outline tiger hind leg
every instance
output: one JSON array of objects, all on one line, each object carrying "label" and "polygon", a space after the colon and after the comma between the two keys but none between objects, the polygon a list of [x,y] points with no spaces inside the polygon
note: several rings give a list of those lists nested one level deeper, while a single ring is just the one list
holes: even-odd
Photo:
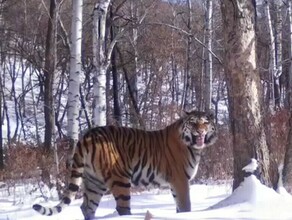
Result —
[{"label": "tiger hind leg", "polygon": [[119,215],[131,215],[130,200],[130,191],[131,185],[130,180],[126,179],[127,180],[114,180],[112,183],[111,192],[113,195],[116,201],[116,209]]},{"label": "tiger hind leg", "polygon": [[94,219],[95,214],[96,210],[99,205],[100,201],[102,197],[106,191],[106,188],[103,186],[98,185],[98,186],[90,184],[86,183],[88,184],[84,184],[83,202],[80,208],[81,208],[83,215],[85,220],[90,220]]}]

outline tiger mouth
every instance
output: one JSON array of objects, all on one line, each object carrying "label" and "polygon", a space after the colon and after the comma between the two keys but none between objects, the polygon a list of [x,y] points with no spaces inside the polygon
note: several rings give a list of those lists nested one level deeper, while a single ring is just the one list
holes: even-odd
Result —
[{"label": "tiger mouth", "polygon": [[195,136],[195,142],[197,147],[204,147],[205,143],[205,135],[197,135],[199,136]]}]

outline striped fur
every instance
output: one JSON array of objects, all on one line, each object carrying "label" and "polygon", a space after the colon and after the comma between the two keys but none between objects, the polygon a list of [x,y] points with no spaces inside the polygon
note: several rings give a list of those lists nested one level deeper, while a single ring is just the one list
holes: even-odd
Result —
[{"label": "striped fur", "polygon": [[146,131],[132,128],[108,126],[102,127],[97,127],[90,130],[80,139],[76,147],[74,155],[70,181],[68,189],[60,203],[56,206],[52,208],[46,208],[37,204],[32,207],[43,215],[52,215],[59,212],[73,200],[83,181],[83,203],[81,207],[85,219],[93,219],[101,198],[108,190],[112,193],[116,201],[116,209],[120,215],[124,215],[131,214],[130,207],[130,192],[131,184],[148,186],[149,184],[159,186],[166,183],[170,186],[172,194],[175,200],[178,212],[190,211],[191,207],[189,193],[189,180],[193,178],[197,171],[200,158],[201,152],[206,146],[213,144],[216,138],[216,132],[213,118],[208,113],[202,112],[194,111],[187,114],[172,124],[161,130],[153,131]]}]

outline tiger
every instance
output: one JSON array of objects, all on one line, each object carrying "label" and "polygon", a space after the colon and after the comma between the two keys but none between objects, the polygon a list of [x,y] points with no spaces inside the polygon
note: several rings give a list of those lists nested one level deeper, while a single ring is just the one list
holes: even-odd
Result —
[{"label": "tiger", "polygon": [[176,204],[176,212],[187,212],[191,210],[189,183],[196,175],[201,156],[202,150],[207,147],[215,143],[217,136],[216,128],[213,114],[209,112],[195,111],[186,112],[177,120],[173,123],[160,130],[150,131],[125,127],[111,126],[107,126],[91,128],[80,138],[75,147],[71,170],[71,175],[67,189],[62,198],[59,204],[51,208],[47,208],[37,204],[33,205],[33,209],[43,215],[49,216],[60,212],[72,202],[82,185],[83,199],[81,210],[85,220],[89,220],[94,219],[95,213],[103,195],[109,192],[114,196],[116,203],[116,210],[119,215],[131,215],[131,210],[130,203],[132,186],[159,186],[167,184],[169,187]]}]

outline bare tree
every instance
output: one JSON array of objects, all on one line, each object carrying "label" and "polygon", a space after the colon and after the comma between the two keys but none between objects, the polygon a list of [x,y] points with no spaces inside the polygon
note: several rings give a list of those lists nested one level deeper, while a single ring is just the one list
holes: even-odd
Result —
[{"label": "bare tree", "polygon": [[80,96],[79,89],[80,84],[81,62],[81,56],[82,34],[82,18],[83,0],[72,0],[72,12],[71,35],[71,45],[70,50],[71,54],[70,59],[70,74],[69,81],[68,102],[67,106],[68,110],[68,129],[67,131],[70,145],[70,149],[74,149],[76,143],[78,139],[79,125]]},{"label": "bare tree", "polygon": [[242,171],[242,167],[247,164],[251,158],[255,158],[261,163],[260,171],[261,175],[261,179],[266,185],[271,185],[269,174],[269,153],[266,141],[263,123],[261,96],[261,90],[260,80],[257,67],[256,58],[255,11],[255,7],[252,0],[243,1],[235,0],[222,0],[221,7],[223,19],[225,54],[225,59],[224,66],[227,77],[228,95],[231,129],[233,136],[234,174],[233,189],[237,188],[243,179],[244,175]]},{"label": "bare tree", "polygon": [[206,20],[205,27],[206,37],[205,35],[206,41],[207,50],[206,53],[206,59],[205,78],[205,99],[204,97],[205,103],[205,110],[211,110],[212,92],[213,68],[212,67],[213,64],[212,59],[212,55],[210,51],[212,51],[212,27],[213,7],[213,0],[207,0],[206,3]]},{"label": "bare tree", "polygon": [[93,111],[93,124],[101,126],[106,124],[106,76],[107,72],[110,62],[111,52],[110,48],[106,48],[106,26],[107,16],[109,8],[110,0],[103,0],[96,4],[94,9],[93,16],[93,26],[94,24],[93,33],[93,49],[94,63],[95,69],[93,86],[94,90]]},{"label": "bare tree", "polygon": [[57,5],[56,0],[50,0],[50,4],[48,24],[47,34],[46,38],[45,53],[44,75],[44,104],[45,126],[45,139],[44,144],[46,149],[49,151],[52,149],[54,141],[53,139],[54,135],[55,119],[53,90],[53,85],[54,81],[55,71],[56,63],[55,65],[56,49],[56,21]]},{"label": "bare tree", "polygon": [[[283,183],[286,190],[290,193],[292,193],[292,62],[290,61],[289,71],[288,90],[288,105],[290,113],[289,124],[288,140],[287,140],[285,157],[284,161],[283,176]],[[288,15],[289,21],[290,37],[289,42],[290,40],[290,46],[289,51],[290,59],[292,56],[292,0],[287,0],[288,6]]]}]

